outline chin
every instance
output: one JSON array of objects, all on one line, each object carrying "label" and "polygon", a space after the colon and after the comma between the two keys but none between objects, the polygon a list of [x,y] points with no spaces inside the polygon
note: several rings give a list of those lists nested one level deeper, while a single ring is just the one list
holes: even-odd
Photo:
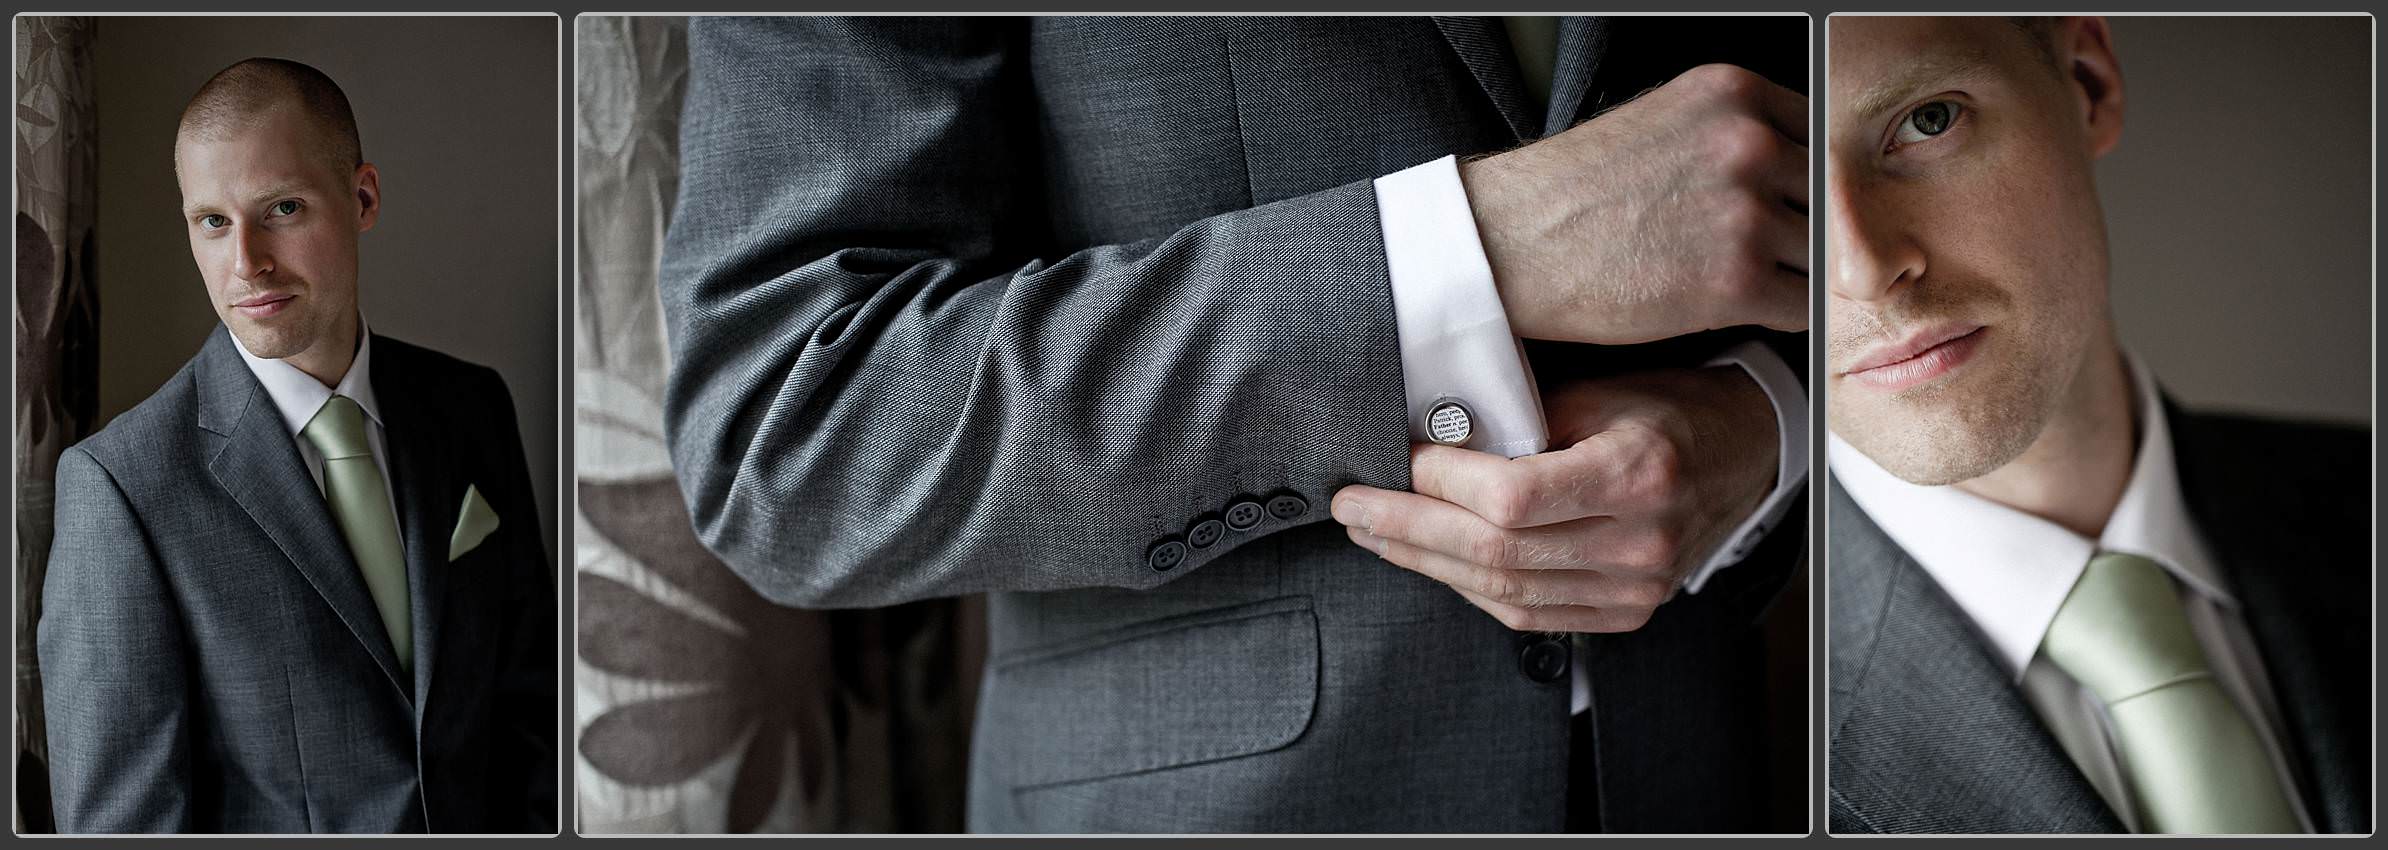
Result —
[{"label": "chin", "polygon": [[244,318],[227,321],[227,326],[249,353],[264,359],[283,359],[303,353],[313,344],[316,335],[307,332],[295,324],[276,323],[275,327],[263,327],[248,321]]},{"label": "chin", "polygon": [[[1834,431],[1892,475],[1916,485],[1937,486],[1961,483],[1991,473],[2013,461],[2031,446],[2046,421],[2046,406],[2031,403],[2034,399],[2009,395],[1987,395],[1948,400],[1938,404],[1889,401],[1878,409],[1853,411],[1834,418]],[[1973,402],[1984,397],[2002,400],[2003,404]]]}]

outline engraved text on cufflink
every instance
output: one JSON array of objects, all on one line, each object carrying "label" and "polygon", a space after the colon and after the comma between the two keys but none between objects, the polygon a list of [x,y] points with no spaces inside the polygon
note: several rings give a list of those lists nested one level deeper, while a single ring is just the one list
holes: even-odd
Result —
[{"label": "engraved text on cufflink", "polygon": [[1455,399],[1443,399],[1433,404],[1427,415],[1427,434],[1434,443],[1455,446],[1463,446],[1473,434],[1473,417],[1466,407]]}]

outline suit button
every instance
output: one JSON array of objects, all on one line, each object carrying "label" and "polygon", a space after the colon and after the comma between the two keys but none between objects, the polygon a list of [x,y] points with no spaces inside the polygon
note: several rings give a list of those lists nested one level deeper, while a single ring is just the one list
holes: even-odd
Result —
[{"label": "suit button", "polygon": [[1569,641],[1563,638],[1531,642],[1522,649],[1519,658],[1521,672],[1532,681],[1545,684],[1560,681],[1568,675],[1571,661]]},{"label": "suit button", "polygon": [[1153,571],[1164,572],[1172,570],[1183,563],[1187,552],[1186,545],[1174,539],[1165,539],[1156,544],[1148,551],[1147,564]]},{"label": "suit button", "polygon": [[1305,514],[1309,508],[1307,501],[1296,495],[1284,494],[1270,499],[1266,505],[1266,511],[1270,516],[1279,520],[1292,520]]},{"label": "suit button", "polygon": [[1235,502],[1228,507],[1225,513],[1225,523],[1231,530],[1244,531],[1253,528],[1260,522],[1264,512],[1263,506],[1258,502],[1247,499]]},{"label": "suit button", "polygon": [[1187,544],[1194,549],[1206,548],[1218,542],[1225,532],[1225,524],[1217,519],[1203,519],[1194,525],[1187,534]]}]

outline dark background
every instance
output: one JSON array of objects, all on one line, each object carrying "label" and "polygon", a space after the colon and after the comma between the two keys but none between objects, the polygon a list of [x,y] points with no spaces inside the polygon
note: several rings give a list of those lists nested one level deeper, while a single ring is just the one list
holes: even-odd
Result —
[{"label": "dark background", "polygon": [[2098,164],[2096,175],[2109,229],[2114,310],[2124,345],[2150,365],[2162,387],[2186,405],[2368,423],[2371,397],[2372,82],[2371,17],[2116,17],[2110,24],[2124,79],[2124,127],[2121,143]]}]

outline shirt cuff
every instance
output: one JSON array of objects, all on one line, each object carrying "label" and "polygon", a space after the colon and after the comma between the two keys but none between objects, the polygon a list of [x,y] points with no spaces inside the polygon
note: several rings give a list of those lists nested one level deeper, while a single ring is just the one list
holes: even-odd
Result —
[{"label": "shirt cuff", "polygon": [[1776,413],[1781,441],[1776,485],[1751,516],[1741,522],[1710,557],[1683,581],[1684,591],[1695,594],[1716,571],[1744,560],[1772,529],[1776,528],[1793,497],[1803,490],[1809,469],[1807,394],[1794,373],[1772,349],[1756,341],[1746,341],[1709,360],[1707,366],[1736,365],[1744,368],[1767,395]]},{"label": "shirt cuff", "polygon": [[1457,402],[1467,410],[1472,428],[1464,447],[1514,458],[1539,452],[1548,444],[1539,396],[1520,341],[1511,333],[1458,171],[1456,157],[1448,156],[1374,180],[1395,314],[1412,440],[1429,443],[1428,414],[1447,400]]}]

